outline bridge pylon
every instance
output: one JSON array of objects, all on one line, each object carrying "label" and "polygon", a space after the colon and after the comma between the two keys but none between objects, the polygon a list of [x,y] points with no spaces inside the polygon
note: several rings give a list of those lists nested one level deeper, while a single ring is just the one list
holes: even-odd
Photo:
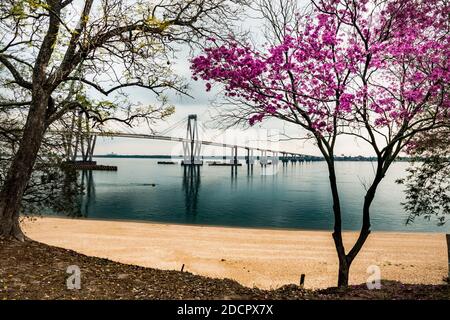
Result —
[{"label": "bridge pylon", "polygon": [[199,139],[197,121],[197,115],[193,114],[188,116],[188,121],[185,141],[183,141],[183,160],[182,165],[204,165],[200,155],[201,151],[201,147],[202,143]]}]

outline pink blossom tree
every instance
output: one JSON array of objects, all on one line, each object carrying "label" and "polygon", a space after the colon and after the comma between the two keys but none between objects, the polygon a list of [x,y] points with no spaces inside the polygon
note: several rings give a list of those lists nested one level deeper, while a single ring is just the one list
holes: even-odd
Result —
[{"label": "pink blossom tree", "polygon": [[[350,266],[368,238],[371,226],[370,208],[379,185],[389,168],[400,152],[414,147],[412,141],[417,134],[436,129],[448,122],[450,111],[448,84],[450,80],[449,65],[450,42],[449,3],[444,0],[358,0],[321,0],[312,2],[312,9],[308,15],[298,16],[293,28],[285,28],[280,42],[257,48],[230,40],[223,44],[210,38],[211,44],[203,53],[192,60],[193,78],[206,80],[206,89],[217,83],[222,84],[227,98],[235,101],[251,125],[267,118],[276,118],[299,125],[314,139],[327,164],[333,201],[334,225],[333,237],[339,261],[338,286],[348,286]],[[342,214],[335,168],[335,147],[342,135],[351,135],[368,143],[376,156],[375,174],[366,191],[362,211],[362,224],[358,239],[348,251],[344,246],[342,232]]]}]

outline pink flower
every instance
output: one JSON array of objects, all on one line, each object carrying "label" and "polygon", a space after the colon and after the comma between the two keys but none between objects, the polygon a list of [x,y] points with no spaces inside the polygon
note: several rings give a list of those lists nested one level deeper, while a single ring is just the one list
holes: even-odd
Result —
[{"label": "pink flower", "polygon": [[249,120],[252,125],[262,120],[264,116],[298,108],[308,116],[311,130],[325,133],[334,131],[333,118],[338,117],[340,122],[352,121],[353,117],[344,118],[348,114],[368,114],[367,118],[374,127],[393,126],[420,116],[425,111],[424,102],[429,107],[439,107],[439,116],[449,115],[443,111],[450,109],[449,95],[445,91],[445,84],[450,82],[450,76],[448,58],[450,54],[450,38],[447,33],[448,23],[448,11],[439,0],[388,0],[384,6],[374,6],[374,1],[364,0],[354,2],[351,7],[346,8],[337,0],[319,1],[319,8],[311,17],[305,19],[301,29],[286,36],[280,44],[258,50],[248,45],[241,45],[231,40],[226,44],[205,49],[202,55],[192,59],[191,66],[194,80],[206,80],[206,90],[210,91],[213,83],[223,83],[228,97],[246,101],[256,110]]}]

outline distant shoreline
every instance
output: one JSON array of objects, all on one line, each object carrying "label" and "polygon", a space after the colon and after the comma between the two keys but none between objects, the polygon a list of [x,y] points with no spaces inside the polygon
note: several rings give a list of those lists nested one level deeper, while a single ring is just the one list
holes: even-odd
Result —
[{"label": "distant shoreline", "polygon": [[[169,155],[132,155],[110,154],[104,155],[94,155],[93,158],[106,158],[129,159],[183,159],[182,155],[175,156]],[[356,162],[360,161],[371,162],[377,161],[376,157],[352,156],[342,156],[338,157],[335,157],[335,161],[354,161]],[[202,159],[213,159],[217,160],[224,159],[230,159],[232,156],[203,156]],[[400,157],[395,160],[398,162],[409,162],[415,160],[420,161],[424,159],[414,159],[410,157]],[[306,161],[326,161],[323,157],[314,156],[306,159]],[[238,156],[237,158],[241,160],[245,160],[245,156]],[[254,158],[259,158],[258,156]]]}]

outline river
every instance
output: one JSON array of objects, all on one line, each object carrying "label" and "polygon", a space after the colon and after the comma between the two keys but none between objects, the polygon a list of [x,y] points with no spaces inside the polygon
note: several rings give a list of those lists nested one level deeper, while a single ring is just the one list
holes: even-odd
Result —
[{"label": "river", "polygon": [[[268,166],[263,171],[259,165],[254,166],[253,174],[249,174],[245,164],[238,168],[237,175],[231,175],[231,167],[201,166],[199,172],[184,172],[185,168],[179,165],[165,165],[157,164],[158,159],[108,158],[99,158],[97,163],[118,166],[118,172],[93,171],[91,176],[85,174],[84,183],[89,182],[89,187],[80,201],[80,213],[87,218],[149,221],[187,224],[296,229],[331,230],[333,226],[332,201],[325,162],[312,162],[273,166]],[[416,218],[414,223],[406,225],[407,214],[400,203],[404,200],[403,186],[395,184],[395,180],[405,176],[408,163],[398,162],[393,164],[385,179],[381,184],[372,207],[372,229],[382,231],[449,232],[449,225],[438,226],[434,220],[428,221],[421,217]],[[360,228],[363,196],[365,187],[373,175],[374,169],[372,162],[338,162],[336,167],[342,205],[344,230],[356,230]]]}]

